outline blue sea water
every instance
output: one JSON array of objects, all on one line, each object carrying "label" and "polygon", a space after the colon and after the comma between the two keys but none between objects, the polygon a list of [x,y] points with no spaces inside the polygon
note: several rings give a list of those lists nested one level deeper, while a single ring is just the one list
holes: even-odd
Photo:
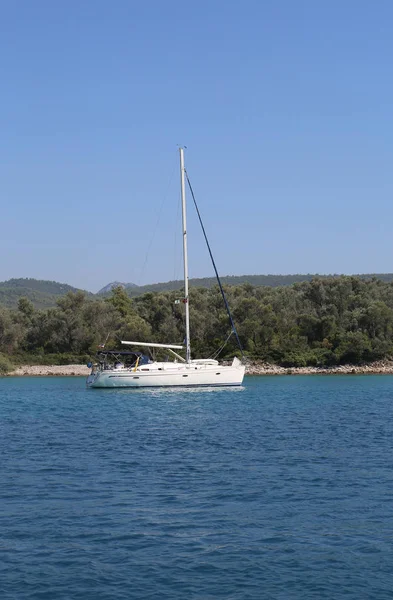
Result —
[{"label": "blue sea water", "polygon": [[0,599],[62,600],[167,599],[392,599],[393,595],[393,376],[387,376],[247,377],[243,389],[159,391],[87,390],[82,378],[0,378]]}]

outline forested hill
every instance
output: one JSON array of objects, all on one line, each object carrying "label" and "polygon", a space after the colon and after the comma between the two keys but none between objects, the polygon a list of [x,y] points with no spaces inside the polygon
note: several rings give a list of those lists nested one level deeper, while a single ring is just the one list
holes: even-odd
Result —
[{"label": "forested hill", "polygon": [[[226,292],[243,348],[247,357],[287,366],[348,364],[369,362],[393,356],[393,283],[374,278],[369,280],[348,276],[325,278],[317,278],[287,286],[254,286],[248,283],[236,286],[226,286]],[[172,291],[148,293],[131,299],[123,288],[117,286],[109,297],[88,296],[82,292],[69,292],[57,300],[57,307],[38,311],[26,297],[19,300],[17,309],[0,308],[0,372],[8,369],[10,362],[48,364],[90,360],[95,354],[99,345],[106,341],[106,349],[116,349],[121,339],[162,343],[180,343],[184,338],[184,305],[179,300],[182,292]],[[209,357],[227,341],[220,358],[229,359],[239,352],[234,337],[228,338],[230,327],[220,292],[216,287],[193,287],[190,291],[190,326],[193,358]]]},{"label": "forested hill", "polygon": [[11,279],[4,282],[0,282],[0,305],[12,308],[16,308],[20,298],[24,297],[29,299],[37,309],[43,309],[56,306],[57,300],[69,292],[76,292],[77,289],[67,284],[59,283],[54,281],[38,280],[30,278],[21,278],[17,279]]},{"label": "forested hill", "polygon": [[[10,308],[16,308],[20,298],[24,297],[30,300],[36,309],[42,309],[56,307],[58,299],[71,291],[76,292],[77,288],[66,284],[53,281],[39,280],[26,278],[12,279],[0,283],[0,305]],[[263,286],[272,288],[291,285],[295,283],[307,282],[317,278],[321,280],[342,277],[338,275],[293,274],[295,275],[255,275],[225,276],[221,278],[223,284],[229,286],[237,286],[246,283],[256,287]],[[182,280],[139,286],[134,284],[120,283],[130,297],[136,297],[151,292],[156,293],[180,290],[184,284]],[[190,279],[190,287],[205,288],[209,289],[215,286],[217,282],[215,277]],[[374,278],[381,281],[388,282],[393,281],[393,272],[384,274],[364,274],[354,276],[364,280],[370,280]],[[109,297],[111,288],[115,284],[108,284],[97,295],[87,292],[83,293],[92,298],[99,296]]]}]

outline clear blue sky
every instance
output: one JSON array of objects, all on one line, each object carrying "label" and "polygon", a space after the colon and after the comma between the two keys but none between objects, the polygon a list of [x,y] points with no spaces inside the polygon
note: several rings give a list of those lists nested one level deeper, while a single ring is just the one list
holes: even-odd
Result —
[{"label": "clear blue sky", "polygon": [[[52,279],[94,291],[113,280],[149,283],[181,277],[177,143],[188,145],[186,162],[221,274],[393,272],[393,77],[393,3],[389,0],[331,0],[325,3],[312,0],[197,0],[123,0],[103,1],[3,0],[0,9],[0,132],[1,248],[0,280],[16,277]],[[190,204],[189,209],[190,277],[214,275]]]}]

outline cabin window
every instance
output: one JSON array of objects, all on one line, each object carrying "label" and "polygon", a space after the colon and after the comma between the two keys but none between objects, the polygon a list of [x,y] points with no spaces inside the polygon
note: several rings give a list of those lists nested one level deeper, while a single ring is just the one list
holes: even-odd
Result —
[{"label": "cabin window", "polygon": [[187,377],[189,376],[185,374],[184,376],[183,374],[183,377]]},{"label": "cabin window", "polygon": [[133,379],[139,379],[139,376],[134,376]]},{"label": "cabin window", "polygon": [[220,372],[217,372],[216,375],[220,375]]},{"label": "cabin window", "polygon": [[147,368],[142,368],[141,371],[149,371],[149,369]]}]

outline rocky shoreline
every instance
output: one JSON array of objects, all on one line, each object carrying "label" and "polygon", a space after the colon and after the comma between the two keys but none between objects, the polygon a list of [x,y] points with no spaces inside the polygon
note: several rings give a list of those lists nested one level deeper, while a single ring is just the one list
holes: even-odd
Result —
[{"label": "rocky shoreline", "polygon": [[8,376],[82,376],[87,377],[91,370],[85,365],[73,364],[75,365],[29,365],[21,366],[8,373]]},{"label": "rocky shoreline", "polygon": [[[393,374],[393,360],[385,360],[363,365],[343,365],[328,367],[293,367],[287,368],[276,365],[260,362],[249,363],[246,368],[246,375],[315,375],[340,374],[344,375],[359,374]],[[8,374],[8,376],[81,376],[85,377],[89,374],[90,370],[86,365],[79,365],[51,365],[47,366],[39,365],[30,365],[20,366]]]},{"label": "rocky shoreline", "polygon": [[245,372],[249,375],[319,375],[333,375],[340,374],[344,375],[361,374],[393,374],[393,360],[384,360],[362,365],[338,365],[327,367],[283,367],[276,365],[255,362],[248,365]]}]

